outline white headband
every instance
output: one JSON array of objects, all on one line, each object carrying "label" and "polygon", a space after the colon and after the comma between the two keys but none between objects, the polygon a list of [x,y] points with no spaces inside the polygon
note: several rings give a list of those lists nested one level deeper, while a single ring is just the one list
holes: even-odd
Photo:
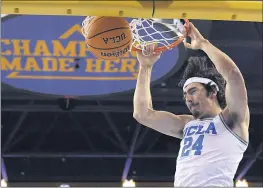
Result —
[{"label": "white headband", "polygon": [[186,88],[189,84],[193,83],[197,83],[195,82],[199,83],[208,84],[209,82],[211,86],[215,86],[218,92],[219,90],[219,88],[217,84],[213,81],[207,78],[195,77],[194,77],[187,79],[187,80],[184,85],[183,88],[184,92],[185,90],[185,86]]}]

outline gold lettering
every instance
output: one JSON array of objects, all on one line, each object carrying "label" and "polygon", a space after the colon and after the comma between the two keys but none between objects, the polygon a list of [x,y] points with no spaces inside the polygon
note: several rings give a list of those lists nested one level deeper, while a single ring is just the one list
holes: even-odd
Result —
[{"label": "gold lettering", "polygon": [[136,58],[137,56],[137,55],[136,51],[129,51],[127,54],[132,57]]},{"label": "gold lettering", "polygon": [[74,72],[74,67],[69,64],[74,63],[74,59],[72,58],[61,58],[59,59],[60,67],[59,71],[64,72]]},{"label": "gold lettering", "polygon": [[87,52],[89,51],[87,46],[85,42],[79,42],[79,49],[80,49],[79,53],[79,57],[86,57],[87,56]]},{"label": "gold lettering", "polygon": [[[99,59],[86,59],[86,66],[87,64],[85,72],[102,72],[102,64],[103,60]],[[95,71],[94,69],[95,67]]]},{"label": "gold lettering", "polygon": [[129,58],[129,52],[125,53],[120,57],[123,58]]},{"label": "gold lettering", "polygon": [[53,72],[58,70],[58,64],[56,58],[42,58],[43,66],[43,71],[47,71],[48,73],[48,71]]},{"label": "gold lettering", "polygon": [[46,56],[51,56],[51,54],[49,50],[45,41],[43,40],[38,40],[35,47],[34,51],[34,55],[37,56],[43,56],[41,55]]},{"label": "gold lettering", "polygon": [[12,55],[18,55],[29,56],[31,55],[30,50],[30,40],[10,40],[12,41],[14,50],[14,54]]},{"label": "gold lettering", "polygon": [[8,45],[9,48],[10,46],[9,47],[10,43],[10,40],[6,39],[1,39],[1,55],[11,55],[12,53],[12,51],[10,50],[2,51],[4,46],[4,45]]},{"label": "gold lettering", "polygon": [[105,60],[105,65],[104,72],[118,72],[118,68],[115,67],[114,69],[114,67],[116,63],[120,63],[119,59],[115,60]]},{"label": "gold lettering", "polygon": [[135,72],[135,68],[137,61],[136,59],[122,59],[121,65],[120,72],[129,72],[133,73]]},{"label": "gold lettering", "polygon": [[41,70],[36,61],[35,58],[32,57],[28,57],[26,61],[26,64],[24,68],[25,71],[41,71]]},{"label": "gold lettering", "polygon": [[14,57],[11,63],[3,56],[1,56],[1,70],[11,70],[18,71],[22,71],[21,64],[21,57]]},{"label": "gold lettering", "polygon": [[54,50],[54,56],[65,56],[76,57],[77,55],[76,51],[76,47],[77,41],[70,41],[64,49],[64,46],[59,42],[61,41],[54,40],[52,41]]}]

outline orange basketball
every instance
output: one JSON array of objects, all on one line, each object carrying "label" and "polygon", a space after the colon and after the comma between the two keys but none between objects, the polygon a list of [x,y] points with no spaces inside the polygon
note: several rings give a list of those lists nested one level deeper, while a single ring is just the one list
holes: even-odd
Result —
[{"label": "orange basketball", "polygon": [[87,30],[86,42],[88,46],[88,48],[97,58],[109,60],[116,59],[120,58],[128,52],[131,46],[132,42],[132,33],[129,24],[125,18],[117,17],[95,17],[89,24]]}]

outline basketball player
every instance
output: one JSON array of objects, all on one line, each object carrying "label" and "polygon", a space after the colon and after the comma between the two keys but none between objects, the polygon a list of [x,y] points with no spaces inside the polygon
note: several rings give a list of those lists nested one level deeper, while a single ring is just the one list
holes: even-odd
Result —
[{"label": "basketball player", "polygon": [[[185,102],[192,115],[177,115],[164,111],[157,111],[153,109],[152,104],[150,90],[150,79],[152,67],[162,54],[153,52],[154,46],[147,46],[145,52],[148,56],[138,53],[137,56],[140,66],[137,83],[134,96],[134,117],[138,122],[163,134],[182,139],[177,159],[177,163],[174,184],[174,186],[180,186],[184,187],[193,186],[233,186],[233,179],[239,164],[247,147],[249,138],[248,131],[250,118],[247,95],[244,80],[240,71],[233,61],[224,53],[218,49],[202,36],[194,25],[190,22],[190,27],[187,36],[191,38],[191,43],[185,43],[185,47],[195,50],[202,50],[210,58],[190,57],[181,82]],[[208,59],[210,59],[213,66],[209,68]]]}]

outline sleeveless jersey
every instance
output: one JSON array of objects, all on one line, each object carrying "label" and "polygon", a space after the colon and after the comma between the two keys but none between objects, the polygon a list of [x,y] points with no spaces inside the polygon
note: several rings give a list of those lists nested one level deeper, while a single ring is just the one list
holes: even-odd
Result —
[{"label": "sleeveless jersey", "polygon": [[185,126],[178,156],[177,161],[174,184],[175,187],[180,186],[186,187],[191,186],[222,186],[233,187],[233,179],[239,164],[247,147],[248,143],[232,131],[226,124],[221,113],[213,118],[200,120],[198,119],[188,122]]}]

